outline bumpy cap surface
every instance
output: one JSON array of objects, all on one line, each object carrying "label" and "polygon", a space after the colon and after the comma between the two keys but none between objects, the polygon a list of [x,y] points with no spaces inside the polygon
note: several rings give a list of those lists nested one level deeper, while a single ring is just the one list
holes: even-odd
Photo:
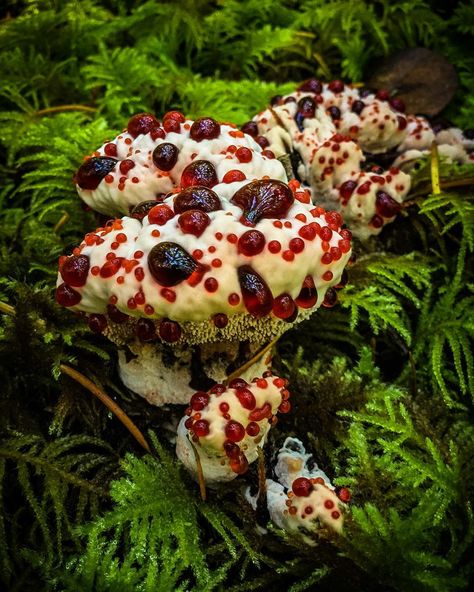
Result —
[{"label": "bumpy cap surface", "polygon": [[305,318],[321,305],[332,306],[337,298],[334,287],[340,284],[342,273],[351,253],[351,233],[341,228],[343,218],[336,212],[328,212],[310,203],[309,193],[293,181],[289,186],[276,179],[265,179],[250,182],[242,181],[221,185],[219,189],[191,185],[165,199],[162,204],[148,203],[138,205],[130,216],[115,220],[89,234],[71,256],[60,259],[56,300],[63,305],[88,314],[91,328],[98,331],[131,332],[144,341],[160,339],[164,342],[198,344],[215,341],[260,341],[280,335],[293,323]]},{"label": "bumpy cap surface", "polygon": [[79,196],[94,210],[110,216],[127,215],[134,206],[146,200],[160,201],[178,187],[182,188],[190,184],[199,184],[214,188],[218,193],[221,184],[229,184],[237,181],[259,179],[265,176],[283,181],[287,180],[283,166],[269,150],[264,151],[250,135],[244,133],[231,124],[221,124],[210,118],[205,117],[194,121],[187,119],[179,112],[173,111],[166,114],[161,123],[151,114],[138,114],[130,120],[127,128],[113,140],[105,143],[86,160],[76,173],[75,179]]}]

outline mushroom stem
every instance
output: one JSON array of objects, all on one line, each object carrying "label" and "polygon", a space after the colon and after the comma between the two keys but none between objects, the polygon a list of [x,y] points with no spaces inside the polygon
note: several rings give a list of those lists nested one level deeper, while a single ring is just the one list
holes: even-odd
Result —
[{"label": "mushroom stem", "polygon": [[151,453],[150,447],[140,430],[135,424],[117,404],[101,389],[85,376],[73,368],[64,364],[60,364],[60,368],[61,372],[67,375],[80,384],[100,400],[117,418],[127,429],[141,446],[149,453]]}]

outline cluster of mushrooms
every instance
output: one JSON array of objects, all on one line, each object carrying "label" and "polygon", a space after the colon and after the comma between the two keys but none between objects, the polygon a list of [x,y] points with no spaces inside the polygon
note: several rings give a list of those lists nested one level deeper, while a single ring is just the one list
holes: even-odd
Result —
[{"label": "cluster of mushrooms", "polygon": [[[271,344],[287,330],[311,316],[320,306],[331,307],[337,302],[337,292],[347,281],[345,270],[352,254],[352,234],[364,241],[394,219],[410,189],[409,165],[438,141],[442,155],[463,162],[471,160],[474,141],[456,129],[433,129],[425,118],[405,115],[403,103],[383,91],[359,90],[338,80],[326,84],[311,78],[290,95],[274,97],[271,106],[240,128],[205,117],[192,121],[176,110],[166,113],[161,122],[149,113],[132,116],[125,130],[86,158],[74,177],[80,198],[95,211],[114,218],[87,235],[71,255],[60,257],[56,301],[83,316],[93,331],[102,333],[117,345],[120,378],[127,387],[154,405],[185,405],[176,440],[176,454],[192,474],[200,472],[209,486],[228,481],[245,472],[256,459],[277,416],[291,411],[286,380],[271,373]],[[267,500],[270,517],[280,527],[301,532],[325,527],[340,533],[349,493],[346,488],[334,489],[326,475],[309,464],[302,442],[287,438],[277,457],[272,479],[267,479]],[[385,165],[363,163],[376,161],[382,154]]]}]

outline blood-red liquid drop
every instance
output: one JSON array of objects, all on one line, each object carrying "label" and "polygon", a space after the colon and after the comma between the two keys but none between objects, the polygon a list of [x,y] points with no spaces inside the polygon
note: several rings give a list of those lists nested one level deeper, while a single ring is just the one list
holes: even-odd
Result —
[{"label": "blood-red liquid drop", "polygon": [[118,161],[116,159],[104,156],[99,157],[92,157],[82,164],[75,176],[75,180],[77,184],[81,189],[90,190],[95,190],[106,175],[110,173],[115,167]]},{"label": "blood-red liquid drop", "polygon": [[195,271],[199,268],[199,265],[194,259],[186,250],[177,243],[169,242],[162,242],[153,247],[148,256],[148,265],[151,273],[155,280],[163,286],[168,287],[176,286],[191,275]]},{"label": "blood-red liquid drop", "polygon": [[188,210],[200,210],[204,212],[209,212],[222,209],[220,200],[217,194],[210,188],[202,186],[193,186],[182,190],[174,199],[173,207],[176,213],[182,213]]},{"label": "blood-red liquid drop", "polygon": [[258,222],[261,218],[283,218],[287,213],[294,201],[294,197],[290,188],[283,182],[276,180],[257,180],[247,184],[238,190],[229,201],[243,209],[243,215],[247,222],[254,224]]},{"label": "blood-red liquid drop", "polygon": [[178,159],[179,154],[179,150],[175,145],[171,143],[166,142],[160,144],[154,149],[152,157],[154,162],[155,166],[161,170],[166,171],[170,171],[175,165]]},{"label": "blood-red liquid drop", "polygon": [[263,278],[249,265],[245,265],[238,268],[238,278],[242,293],[244,304],[248,312],[254,317],[259,318],[266,316],[271,312],[273,304],[273,296],[270,289]]},{"label": "blood-red liquid drop", "polygon": [[148,113],[140,113],[133,116],[129,121],[127,127],[129,133],[135,138],[139,135],[148,133],[154,128],[159,127],[159,122],[152,114]]},{"label": "blood-red liquid drop", "polygon": [[191,234],[197,237],[201,236],[211,221],[207,213],[200,210],[188,210],[178,217],[178,223],[181,229],[184,234]]},{"label": "blood-red liquid drop", "polygon": [[80,255],[76,256],[72,256],[66,259],[61,268],[60,272],[62,277],[66,284],[75,287],[80,287],[85,285],[86,283],[90,265],[89,257],[85,255]]},{"label": "blood-red liquid drop", "polygon": [[312,308],[316,304],[318,296],[312,276],[307,276],[304,281],[300,292],[295,300],[297,306],[305,309]]},{"label": "blood-red liquid drop", "polygon": [[197,160],[188,165],[184,170],[181,177],[181,186],[182,188],[198,185],[208,187],[212,187],[218,183],[217,174],[215,168],[211,162],[204,160]]},{"label": "blood-red liquid drop", "polygon": [[75,306],[80,302],[82,298],[80,294],[68,285],[63,283],[57,287],[55,294],[56,302],[62,306],[67,307]]},{"label": "blood-red liquid drop", "polygon": [[159,334],[162,339],[168,343],[172,343],[177,342],[180,338],[182,333],[180,325],[176,322],[168,319],[163,319],[160,324],[159,329]]},{"label": "blood-red liquid drop", "polygon": [[194,140],[199,142],[203,140],[207,140],[217,138],[220,134],[220,124],[215,120],[209,117],[203,117],[195,120],[191,127],[190,132],[190,137]]}]

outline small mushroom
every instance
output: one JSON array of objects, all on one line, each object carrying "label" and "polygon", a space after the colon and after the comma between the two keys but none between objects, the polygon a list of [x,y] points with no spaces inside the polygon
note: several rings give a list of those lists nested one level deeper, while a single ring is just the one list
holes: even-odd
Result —
[{"label": "small mushroom", "polygon": [[286,380],[272,375],[271,371],[266,371],[263,376],[255,378],[249,382],[240,377],[231,381],[227,387],[221,384],[216,385],[207,392],[197,392],[191,398],[189,407],[179,425],[176,451],[178,457],[193,475],[198,475],[196,454],[200,460],[203,476],[207,484],[229,481],[246,472],[250,463],[254,462],[258,455],[258,447],[263,448],[270,427],[276,422],[275,414],[279,411],[286,414],[290,409],[289,394]]}]

